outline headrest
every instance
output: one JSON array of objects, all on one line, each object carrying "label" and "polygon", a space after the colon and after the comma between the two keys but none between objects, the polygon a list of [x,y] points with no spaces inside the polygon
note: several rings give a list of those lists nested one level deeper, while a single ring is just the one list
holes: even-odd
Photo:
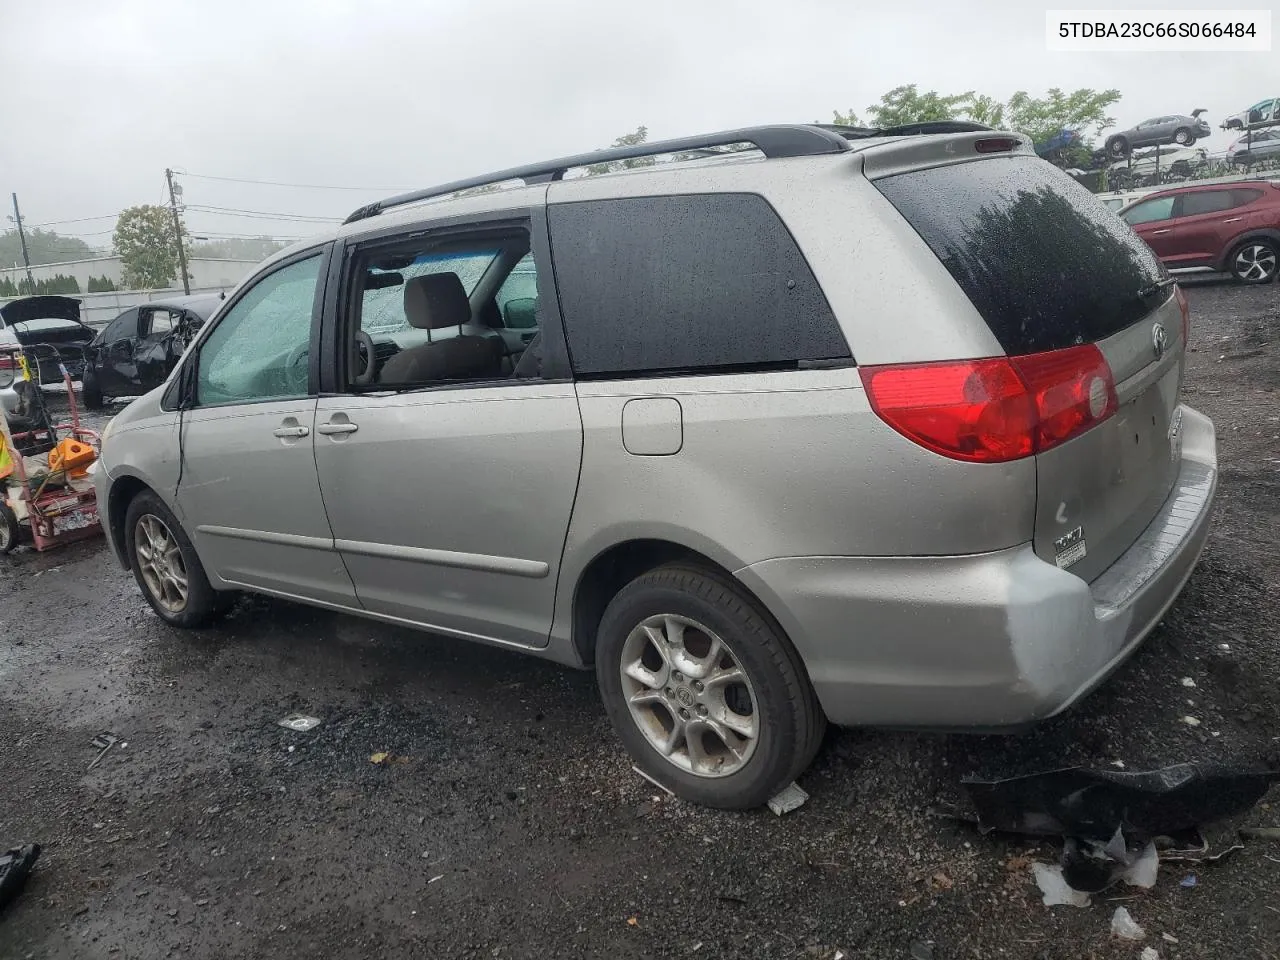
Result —
[{"label": "headrest", "polygon": [[406,318],[412,327],[420,329],[437,329],[470,323],[471,317],[470,304],[458,274],[450,273],[431,274],[410,278],[405,284],[403,299]]}]

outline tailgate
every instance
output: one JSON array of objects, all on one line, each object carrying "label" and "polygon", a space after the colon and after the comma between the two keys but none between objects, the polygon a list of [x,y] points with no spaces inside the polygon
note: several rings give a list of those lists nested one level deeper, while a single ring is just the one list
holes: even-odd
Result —
[{"label": "tailgate", "polygon": [[1170,493],[1179,471],[1178,401],[1185,357],[1181,311],[1172,295],[1166,303],[1138,323],[1098,343],[1115,377],[1118,409],[1112,417],[1083,434],[1037,457],[1037,510],[1034,548],[1040,557],[1091,581],[1124,553],[1153,518]]},{"label": "tailgate", "polygon": [[1033,546],[1040,557],[1091,581],[1129,547],[1167,499],[1178,471],[1177,414],[1185,348],[1180,305],[1164,267],[1131,228],[1076,182],[1043,160],[1017,152],[910,170],[884,162],[886,174],[872,181],[923,238],[979,312],[1007,357],[1047,355],[1093,343],[1113,373],[1117,411],[1078,435],[1037,454],[1037,513]]}]

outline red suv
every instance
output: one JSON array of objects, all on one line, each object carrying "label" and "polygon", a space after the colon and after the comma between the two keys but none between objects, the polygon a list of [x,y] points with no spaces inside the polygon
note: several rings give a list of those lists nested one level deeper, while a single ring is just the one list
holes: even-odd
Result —
[{"label": "red suv", "polygon": [[1244,283],[1266,283],[1275,278],[1280,257],[1280,183],[1266,181],[1245,181],[1236,183],[1178,187],[1153,193],[1119,212],[1169,268],[1209,267],[1230,274]]}]

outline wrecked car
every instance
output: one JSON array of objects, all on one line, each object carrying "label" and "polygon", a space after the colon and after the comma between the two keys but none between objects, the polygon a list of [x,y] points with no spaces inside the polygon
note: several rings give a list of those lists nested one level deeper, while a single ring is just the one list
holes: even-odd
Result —
[{"label": "wrecked car", "polygon": [[1252,130],[1280,124],[1280,98],[1273,98],[1258,102],[1247,109],[1224,120],[1222,128],[1226,130]]},{"label": "wrecked car", "polygon": [[125,311],[112,320],[89,344],[83,376],[83,402],[89,409],[100,409],[109,398],[141,395],[163,383],[195,334],[223,301],[219,295],[199,295],[145,303]]},{"label": "wrecked car", "polygon": [[41,384],[64,384],[60,361],[74,380],[80,379],[87,345],[94,339],[94,330],[80,321],[80,301],[74,298],[54,295],[41,295],[12,300],[0,308],[0,409],[12,413],[21,403],[13,385],[20,375],[17,347],[27,348],[26,355],[34,374]]},{"label": "wrecked car", "polygon": [[[917,124],[911,136],[798,124],[749,128],[564,158],[430,188],[357,209],[342,226],[266,260],[202,329],[165,385],[131,404],[106,428],[96,484],[113,547],[159,618],[192,629],[218,616],[241,589],[442,635],[594,669],[606,714],[639,770],[686,800],[723,808],[757,807],[786,788],[816,755],[826,724],[981,729],[1020,727],[1069,709],[1135,652],[1182,590],[1205,542],[1218,477],[1214,424],[1180,399],[1190,318],[1187,299],[1132,229],[1016,133]],[[564,176],[592,163],[703,151],[699,158],[593,177]],[[448,195],[514,179],[526,185],[449,200]],[[708,158],[705,151],[746,143],[754,146]]]},{"label": "wrecked car", "polygon": [[1190,115],[1166,115],[1145,120],[1131,128],[1108,136],[1104,148],[1107,154],[1114,158],[1125,158],[1134,150],[1144,147],[1168,144],[1176,144],[1183,147],[1193,145],[1197,140],[1211,135],[1211,129],[1208,123],[1199,117],[1205,110],[1197,109]]}]

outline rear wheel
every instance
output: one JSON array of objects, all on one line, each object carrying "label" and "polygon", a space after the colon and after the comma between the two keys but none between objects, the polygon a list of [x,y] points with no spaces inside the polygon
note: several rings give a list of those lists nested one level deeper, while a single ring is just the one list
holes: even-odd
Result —
[{"label": "rear wheel", "polygon": [[5,502],[0,502],[0,555],[9,553],[19,544],[20,532],[19,523],[12,509]]},{"label": "rear wheel", "polygon": [[1277,273],[1277,266],[1280,261],[1280,251],[1273,241],[1262,239],[1245,241],[1232,253],[1229,265],[1230,271],[1234,278],[1241,282],[1251,284],[1267,283],[1274,279]]},{"label": "rear wheel", "polygon": [[103,408],[105,400],[95,375],[86,370],[82,378],[82,391],[81,395],[83,403],[88,409],[99,410]]},{"label": "rear wheel", "polygon": [[1121,159],[1126,157],[1130,154],[1131,150],[1130,144],[1127,138],[1121,135],[1115,135],[1107,140],[1105,147],[1107,153],[1114,158]]},{"label": "rear wheel", "polygon": [[170,510],[153,492],[145,491],[134,498],[126,513],[125,526],[126,550],[135,578],[149,604],[162,619],[174,626],[192,628],[205,625],[226,608],[229,599],[213,589],[191,542]]},{"label": "rear wheel", "polygon": [[1184,127],[1176,130],[1174,134],[1174,140],[1178,145],[1187,146],[1193,144],[1196,139],[1190,130]]},{"label": "rear wheel", "polygon": [[807,766],[819,747],[826,722],[797,653],[766,612],[728,577],[685,566],[664,566],[644,574],[623,588],[608,605],[599,628],[596,670],[604,704],[614,727],[640,769],[684,799],[717,808],[744,809],[759,806],[792,781]]}]

